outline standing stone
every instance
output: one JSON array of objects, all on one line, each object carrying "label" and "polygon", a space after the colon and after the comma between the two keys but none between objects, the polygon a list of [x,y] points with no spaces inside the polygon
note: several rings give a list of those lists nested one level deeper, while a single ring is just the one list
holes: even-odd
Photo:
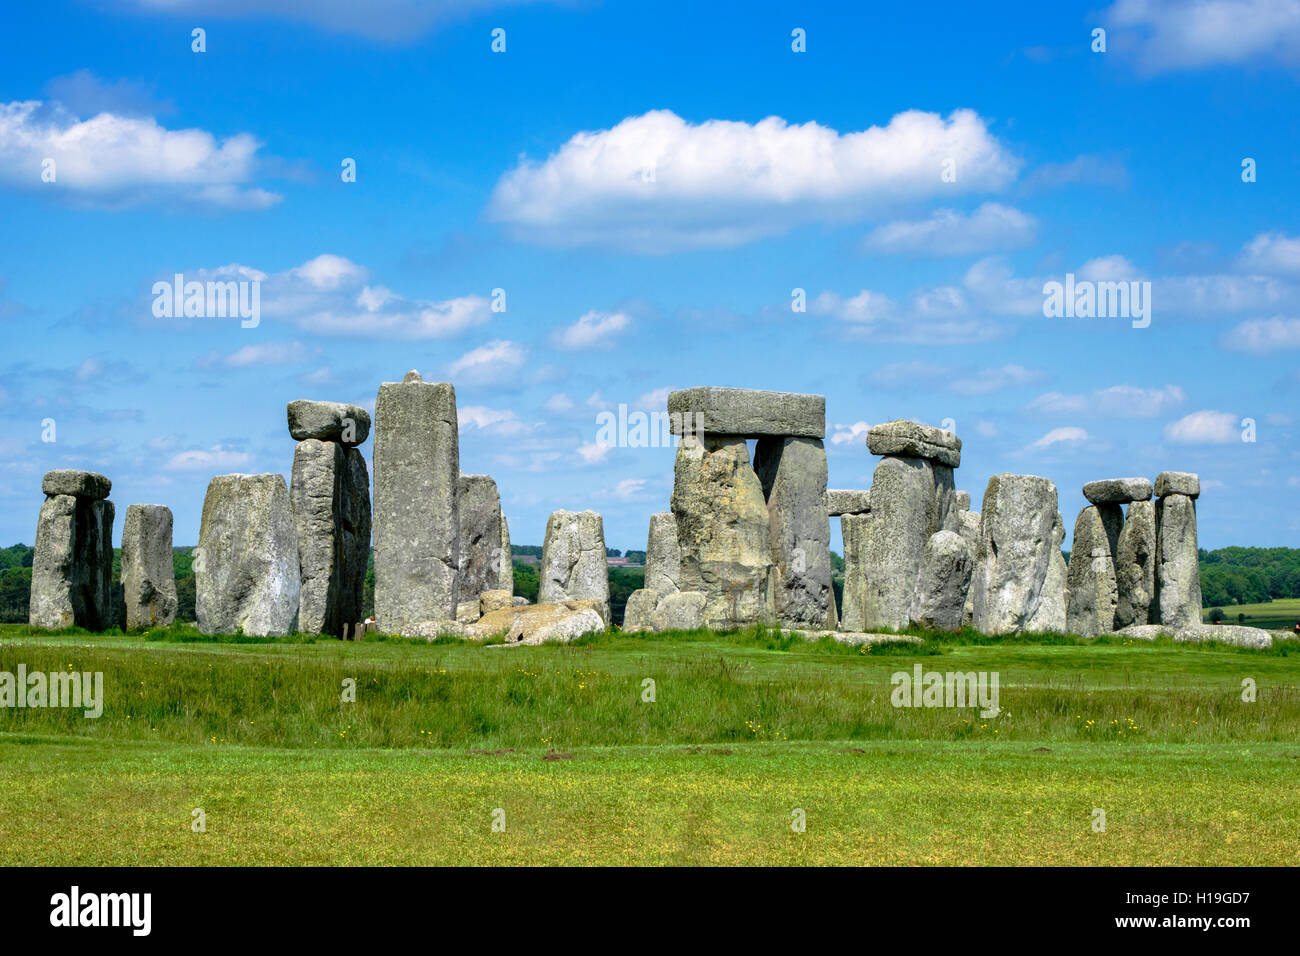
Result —
[{"label": "standing stone", "polygon": [[1067,605],[1066,592],[1068,571],[1066,562],[1061,550],[1065,536],[1063,520],[1058,510],[1053,527],[1052,548],[1047,569],[1037,608],[1025,623],[1025,630],[1034,633],[1064,633],[1067,628]]},{"label": "standing stone", "polygon": [[925,546],[910,609],[910,618],[913,623],[932,629],[955,631],[962,627],[962,616],[973,568],[973,552],[960,534],[950,531],[939,531],[930,537]]},{"label": "standing stone", "polygon": [[[113,558],[112,535],[114,504],[103,499],[112,485],[106,477],[87,472],[60,470],[48,474],[42,484],[48,495],[40,511],[34,549],[28,623],[34,628],[57,629],[75,626],[102,631],[114,625],[111,587]],[[86,492],[74,495],[65,491]]]},{"label": "standing stone", "polygon": [[750,464],[744,437],[705,435],[702,439],[683,440],[678,446],[671,506],[675,518],[681,554],[680,590],[704,593],[703,625],[715,629],[743,627],[771,618],[770,574],[771,568],[770,519],[761,484]]},{"label": "standing stone", "polygon": [[861,632],[865,630],[866,610],[866,545],[870,512],[853,514],[846,513],[841,516],[841,525],[844,553],[844,580],[839,617],[841,630],[851,632]]},{"label": "standing stone", "polygon": [[1178,627],[1195,627],[1201,623],[1202,601],[1199,574],[1197,528],[1195,502],[1189,495],[1172,493],[1158,499],[1156,511],[1157,571],[1156,580],[1156,602],[1160,619],[1157,623]]},{"label": "standing stone", "polygon": [[121,577],[124,593],[126,627],[130,629],[168,626],[174,621],[178,605],[174,574],[173,551],[173,514],[166,506],[154,504],[133,504],[128,506],[124,521],[121,550]]},{"label": "standing stone", "polygon": [[1118,505],[1103,506],[1093,505],[1081,510],[1075,525],[1067,576],[1066,596],[1067,602],[1067,630],[1085,637],[1093,637],[1113,630],[1117,600],[1117,588],[1114,563],[1114,553],[1111,548],[1108,524],[1101,512],[1102,507],[1118,508]]},{"label": "standing stone", "polygon": [[200,632],[282,637],[296,628],[300,594],[298,538],[287,486],[281,474],[230,474],[214,477],[209,484],[203,507],[198,545],[194,558],[197,618]]},{"label": "standing stone", "polygon": [[593,600],[597,602],[607,626],[610,620],[607,555],[601,514],[590,510],[579,512],[559,510],[552,513],[547,524],[540,569],[539,603],[556,603],[575,600]]},{"label": "standing stone", "polygon": [[502,517],[499,493],[495,481],[488,475],[461,475],[458,484],[460,535],[460,595],[462,603],[471,599],[477,601],[482,591],[501,589]]},{"label": "standing stone", "polygon": [[[959,526],[957,530],[970,547],[973,556],[978,555],[981,534],[980,513],[967,510],[960,510],[958,514]],[[973,587],[968,587],[963,609],[962,626],[971,626],[973,622]],[[973,582],[974,576],[974,570],[971,577]]]},{"label": "standing stone", "polygon": [[863,544],[865,581],[864,630],[886,628],[901,629],[907,626],[912,597],[925,546],[931,535],[946,528],[951,513],[955,522],[955,499],[952,468],[923,458],[890,456],[883,459],[875,469],[871,492],[871,517]]},{"label": "standing stone", "polygon": [[375,610],[379,631],[396,634],[422,622],[453,620],[459,599],[460,530],[458,504],[459,458],[457,413],[454,387],[448,383],[424,383],[417,372],[409,372],[401,383],[383,383],[376,401],[374,452],[374,520]]},{"label": "standing stone", "polygon": [[514,587],[513,563],[510,536],[506,517],[502,511],[500,518],[500,533],[501,547],[497,575],[497,589],[506,591],[509,595],[513,595]]},{"label": "standing stone", "polygon": [[653,629],[653,614],[660,596],[653,590],[644,588],[633,591],[629,596],[625,606],[622,630],[626,632],[648,631]]},{"label": "standing stone", "polygon": [[1119,537],[1116,561],[1118,600],[1115,617],[1115,629],[1151,623],[1151,611],[1156,588],[1156,504],[1149,500],[1135,500],[1128,507],[1127,516]]},{"label": "standing stone", "polygon": [[364,582],[369,554],[371,529],[369,478],[363,456],[357,449],[335,441],[310,438],[297,443],[289,491],[297,534],[301,584],[298,629],[301,633],[342,636],[344,627],[359,622],[362,617]]},{"label": "standing stone", "polygon": [[981,516],[981,538],[972,585],[973,601],[972,610],[973,626],[983,634],[994,635],[1022,632],[1038,609],[1054,551],[1059,554],[1054,531],[1058,519],[1056,486],[1048,479],[1036,476],[1004,474],[991,477],[984,495]]},{"label": "standing stone", "polygon": [[836,627],[837,617],[831,580],[830,529],[825,505],[827,459],[821,439],[790,437],[767,437],[757,440],[753,467],[760,481],[768,509],[772,565],[771,587],[776,617],[781,624],[794,627]]},{"label": "standing stone", "polygon": [[661,596],[680,591],[681,565],[681,552],[678,540],[676,519],[671,511],[652,513],[649,526],[644,579],[646,588]]}]

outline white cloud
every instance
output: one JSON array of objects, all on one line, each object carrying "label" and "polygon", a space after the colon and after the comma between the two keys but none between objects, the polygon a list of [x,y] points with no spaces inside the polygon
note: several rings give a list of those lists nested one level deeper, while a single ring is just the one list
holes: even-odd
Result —
[{"label": "white cloud", "polygon": [[595,464],[601,462],[613,449],[615,445],[594,442],[581,444],[576,451],[577,455],[587,464]]},{"label": "white cloud", "polygon": [[575,407],[575,403],[564,393],[557,393],[546,400],[543,407],[550,411],[556,413],[564,413],[570,411]]},{"label": "white cloud", "polygon": [[1300,63],[1300,0],[1200,0],[1190,3],[1180,0],[1119,0],[1105,14],[1105,23],[1115,34],[1109,42],[1117,52],[1134,50],[1143,68],[1151,72],[1239,63],[1254,67],[1269,61],[1292,66]]},{"label": "white cloud", "polygon": [[609,313],[590,310],[582,315],[575,323],[557,330],[552,337],[552,343],[558,348],[568,350],[580,350],[612,347],[613,339],[626,330],[630,323],[629,317],[621,312]]},{"label": "white cloud", "polygon": [[1029,447],[1033,449],[1045,449],[1057,444],[1066,443],[1075,444],[1087,440],[1089,436],[1085,429],[1075,426],[1066,426],[1053,429],[1032,443]]},{"label": "white cloud", "polygon": [[645,393],[636,400],[635,407],[639,409],[651,411],[665,411],[667,407],[668,394],[677,389],[671,386],[665,386]]},{"label": "white cloud", "polygon": [[[247,184],[254,174],[259,143],[251,134],[241,133],[219,140],[211,133],[200,129],[168,130],[152,119],[101,112],[83,121],[59,104],[31,100],[0,103],[0,182],[104,205],[130,205],[143,201],[169,198],[209,205],[243,209],[267,208],[282,197]],[[54,160],[55,182],[41,180],[45,159]]]},{"label": "white cloud", "polygon": [[[488,209],[489,218],[506,224],[518,237],[559,245],[610,243],[644,252],[664,252],[681,248],[734,246],[816,221],[852,221],[879,214],[900,203],[953,194],[999,190],[1013,181],[1020,164],[989,132],[986,121],[970,110],[957,110],[947,117],[914,110],[896,114],[886,126],[842,134],[813,122],[793,126],[775,115],[754,124],[716,119],[693,125],[666,109],[626,118],[611,129],[579,132],[542,163],[524,158],[496,184]],[[957,182],[942,182],[942,163],[950,159],[956,163]]]},{"label": "white cloud", "polygon": [[932,257],[969,255],[1001,248],[1011,249],[1024,247],[1034,242],[1037,226],[1036,218],[1013,208],[988,201],[968,215],[949,209],[937,209],[928,219],[917,221],[898,221],[878,227],[863,240],[863,248],[871,252],[900,253]]},{"label": "white cloud", "polygon": [[1219,342],[1223,347],[1231,350],[1256,353],[1261,355],[1283,350],[1300,349],[1300,319],[1277,316],[1270,318],[1248,320],[1237,325],[1223,334]]},{"label": "white cloud", "polygon": [[865,443],[865,437],[871,426],[866,421],[860,421],[849,425],[833,424],[834,431],[830,440],[834,445],[859,442]]},{"label": "white cloud", "polygon": [[248,464],[254,459],[250,453],[236,451],[220,444],[205,450],[192,450],[179,453],[174,456],[164,465],[164,469],[181,471],[237,468]]},{"label": "white cloud", "polygon": [[1289,237],[1280,232],[1258,234],[1243,249],[1238,259],[1238,267],[1244,272],[1281,275],[1300,275],[1300,238]]},{"label": "white cloud", "polygon": [[236,368],[273,366],[300,363],[318,354],[320,349],[294,341],[262,343],[245,346],[231,353],[223,355],[213,350],[194,363],[200,367],[213,367]]},{"label": "white cloud", "polygon": [[1235,414],[1210,410],[1196,411],[1167,425],[1164,430],[1165,439],[1171,442],[1181,444],[1230,444],[1240,442],[1242,433],[1239,428],[1239,420]]},{"label": "white cloud", "polygon": [[990,394],[1008,388],[1040,381],[1044,376],[1042,372],[1029,369],[1017,364],[1010,364],[1000,367],[983,369],[968,375],[952,380],[948,387],[953,391],[966,395],[981,395]]},{"label": "white cloud", "polygon": [[608,494],[614,498],[626,501],[644,500],[647,496],[645,487],[648,479],[636,479],[630,478],[620,481]]},{"label": "white cloud", "polygon": [[1026,405],[1027,410],[1045,415],[1062,416],[1091,416],[1101,418],[1137,418],[1154,417],[1168,413],[1183,404],[1187,396],[1179,386],[1170,384],[1161,388],[1145,388],[1127,385],[1118,385],[1084,394],[1046,393],[1035,398]]},{"label": "white cloud", "polygon": [[1129,175],[1123,163],[1117,159],[1093,155],[1082,155],[1064,163],[1046,163],[1029,171],[1024,180],[1023,187],[1025,192],[1056,188],[1079,184],[1125,187],[1129,184]]},{"label": "white cloud", "polygon": [[524,364],[527,358],[527,349],[517,343],[507,340],[495,340],[472,350],[445,366],[447,375],[457,384],[491,384],[512,378]]},{"label": "white cloud", "polygon": [[501,436],[513,436],[528,432],[528,426],[517,418],[515,413],[508,409],[493,409],[485,406],[467,405],[458,408],[457,413],[459,430],[463,431],[467,428],[474,428],[480,431],[490,431]]}]

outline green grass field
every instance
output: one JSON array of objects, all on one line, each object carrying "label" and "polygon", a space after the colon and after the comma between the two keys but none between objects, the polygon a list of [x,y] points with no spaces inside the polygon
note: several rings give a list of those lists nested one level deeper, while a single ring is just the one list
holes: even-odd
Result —
[{"label": "green grass field", "polygon": [[[0,629],[0,671],[102,671],[107,702],[98,720],[62,708],[0,709],[0,840],[6,864],[1030,864],[1294,864],[1300,840],[1300,646],[1289,642],[1269,651],[1058,636],[996,640],[966,634],[866,649],[788,639],[764,631],[592,637],[567,646],[503,648],[457,642],[209,639],[182,628],[146,635],[37,635],[10,625]],[[892,707],[890,675],[919,663],[927,671],[998,672],[1002,713],[985,719],[974,709]],[[195,808],[205,812],[206,833],[190,829]],[[341,701],[345,680],[356,681],[356,702]],[[1256,701],[1241,700],[1247,677],[1257,686]],[[1105,832],[1093,832],[1095,809],[1105,811]],[[806,816],[806,831],[791,829],[796,809]],[[504,832],[492,829],[497,810],[504,813]]]},{"label": "green grass field", "polygon": [[[1276,599],[1265,603],[1222,606],[1225,623],[1238,624],[1238,615],[1245,615],[1244,625],[1267,629],[1292,629],[1296,623],[1300,621],[1300,597],[1287,599]],[[1203,620],[1209,622],[1212,608],[1203,611]]]}]

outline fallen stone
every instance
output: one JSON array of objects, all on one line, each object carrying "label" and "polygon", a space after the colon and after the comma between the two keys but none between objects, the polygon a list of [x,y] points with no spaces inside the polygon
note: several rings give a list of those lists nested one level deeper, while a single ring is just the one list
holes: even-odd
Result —
[{"label": "fallen stone", "polygon": [[107,498],[111,490],[111,480],[99,473],[73,469],[56,469],[46,472],[42,480],[42,490],[47,496],[58,495],[65,495],[98,500]]},{"label": "fallen stone", "polygon": [[511,606],[515,607],[528,606],[530,603],[526,597],[522,596],[513,596],[511,602]]},{"label": "fallen stone", "polygon": [[462,602],[487,590],[494,590],[505,586],[501,579],[502,531],[502,515],[499,492],[495,481],[488,475],[463,475],[458,480],[458,506],[460,530],[459,588]]},{"label": "fallen stone", "polygon": [[827,489],[826,494],[826,511],[828,516],[842,516],[848,514],[857,514],[870,513],[870,490]]},{"label": "fallen stone", "polygon": [[1243,647],[1266,649],[1272,647],[1274,643],[1273,636],[1266,630],[1246,626],[1232,625],[1210,625],[1201,624],[1177,630],[1173,636],[1175,642],[1198,642],[1213,641]]},{"label": "fallen stone", "polygon": [[459,458],[455,390],[449,383],[423,383],[417,373],[409,373],[403,383],[384,383],[379,389],[375,413],[374,466],[374,519],[375,615],[381,631],[399,633],[415,622],[452,619],[459,601],[459,511],[458,506]]},{"label": "fallen stone", "polygon": [[664,595],[680,590],[681,567],[681,552],[678,540],[676,520],[671,512],[659,512],[651,515],[647,545],[644,581],[645,588]]},{"label": "fallen stone", "polygon": [[820,439],[790,437],[782,438],[764,437],[757,440],[753,467],[760,481],[768,509],[772,567],[770,585],[776,619],[787,626],[835,626],[837,616],[831,580],[830,529],[824,506],[827,477],[827,458]]},{"label": "fallen stone", "polygon": [[701,441],[682,441],[677,448],[672,506],[681,552],[680,589],[705,593],[707,602],[704,613],[705,626],[722,630],[746,626],[771,619],[772,609],[769,587],[771,568],[770,517],[759,478],[750,464],[746,440],[738,437],[705,436]]},{"label": "fallen stone", "polygon": [[228,474],[214,477],[209,484],[203,506],[198,546],[194,555],[197,618],[200,632],[282,637],[295,629],[298,614],[300,586],[297,534],[287,486],[281,474]]},{"label": "fallen stone", "polygon": [[504,635],[507,644],[539,644],[548,640],[569,641],[584,634],[602,632],[606,627],[597,601],[566,601],[555,603],[544,603],[501,609],[485,615],[467,628],[468,637],[480,640]]},{"label": "fallen stone", "polygon": [[1116,574],[1118,595],[1114,627],[1119,630],[1135,625],[1150,624],[1152,603],[1155,595],[1156,559],[1156,504],[1148,500],[1135,500],[1129,506],[1127,515],[1119,536],[1116,557]]},{"label": "fallen stone", "polygon": [[672,434],[683,435],[683,423],[687,434],[700,431],[707,435],[796,437],[823,438],[825,433],[825,396],[737,388],[697,387],[670,392],[667,402]]},{"label": "fallen stone", "polygon": [[1056,486],[1048,479],[1036,476],[1004,474],[991,477],[984,495],[981,516],[981,537],[972,584],[974,598],[972,607],[973,627],[988,636],[1024,631],[1038,609],[1054,551],[1059,552],[1054,531],[1058,518]]},{"label": "fallen stone", "polygon": [[1199,497],[1200,489],[1199,476],[1194,473],[1168,471],[1160,473],[1157,477],[1154,490],[1156,497],[1161,498],[1171,494],[1184,495],[1193,499]]},{"label": "fallen stone", "polygon": [[625,608],[622,629],[626,632],[634,632],[649,631],[653,629],[653,613],[659,599],[659,595],[655,590],[642,588],[634,591],[629,595]]},{"label": "fallen stone", "polygon": [[579,600],[593,600],[599,605],[601,616],[606,623],[610,621],[607,555],[601,514],[590,510],[579,512],[556,510],[549,518],[544,540],[540,571],[539,604],[551,604]]},{"label": "fallen stone", "polygon": [[442,637],[451,637],[461,639],[468,639],[467,626],[462,622],[450,620],[434,620],[430,621],[411,622],[400,632],[400,636],[410,638],[421,638],[432,641]]},{"label": "fallen stone", "polygon": [[40,510],[34,548],[29,606],[29,623],[32,628],[59,629],[75,626],[97,631],[114,626],[111,580],[113,559],[112,528],[115,510],[112,501],[59,494],[47,497]]},{"label": "fallen stone", "polygon": [[476,622],[481,616],[481,598],[474,598],[458,602],[455,620],[466,625]]},{"label": "fallen stone", "polygon": [[121,579],[123,587],[126,625],[128,629],[165,627],[175,620],[178,603],[174,575],[173,552],[173,515],[168,507],[154,504],[133,504],[128,506],[124,521],[121,549]]},{"label": "fallen stone", "polygon": [[1200,584],[1196,510],[1194,500],[1186,495],[1171,493],[1158,499],[1156,506],[1156,607],[1161,624],[1179,627],[1192,627],[1201,624],[1202,597]]},{"label": "fallen stone", "polygon": [[919,573],[917,577],[909,616],[911,623],[935,630],[957,631],[962,627],[962,616],[973,568],[973,552],[960,534],[950,531],[939,531],[932,535],[925,545]]},{"label": "fallen stone", "polygon": [[653,630],[657,632],[670,631],[689,631],[702,629],[706,626],[705,617],[707,597],[704,593],[696,591],[682,591],[660,597],[652,616]]},{"label": "fallen stone", "polygon": [[479,595],[480,614],[486,614],[494,611],[513,606],[513,596],[511,591],[506,589],[491,589],[483,592]]},{"label": "fallen stone", "polygon": [[1113,553],[1110,547],[1106,521],[1100,512],[1101,508],[1118,508],[1118,505],[1092,506],[1081,509],[1075,525],[1066,585],[1067,631],[1086,637],[1093,637],[1113,630],[1117,593]]},{"label": "fallen stone", "polygon": [[816,641],[828,636],[841,644],[856,646],[896,643],[923,644],[924,639],[911,635],[899,634],[841,631],[825,629],[802,629],[782,628],[781,635],[794,635],[810,641]]},{"label": "fallen stone", "polygon": [[310,439],[337,442],[350,446],[362,445],[369,435],[371,423],[369,412],[359,406],[343,403],[300,399],[288,403],[287,410],[288,426],[291,436],[298,441]]},{"label": "fallen stone", "polygon": [[898,456],[931,460],[952,468],[960,466],[961,440],[953,433],[907,420],[896,420],[874,426],[869,429],[866,440],[868,449],[872,454],[886,456]]},{"label": "fallen stone", "polygon": [[1132,477],[1100,480],[1087,483],[1083,486],[1083,494],[1088,501],[1094,504],[1126,504],[1132,502],[1149,500],[1152,496],[1152,482],[1144,477]]},{"label": "fallen stone", "polygon": [[305,439],[296,446],[289,493],[296,529],[301,586],[297,629],[300,633],[342,636],[344,626],[361,621],[371,536],[369,478],[364,459],[359,450],[334,441]]}]

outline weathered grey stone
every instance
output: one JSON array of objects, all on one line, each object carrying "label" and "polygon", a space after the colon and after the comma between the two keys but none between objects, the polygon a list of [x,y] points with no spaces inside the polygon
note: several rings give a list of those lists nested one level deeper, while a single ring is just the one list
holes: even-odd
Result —
[{"label": "weathered grey stone", "polygon": [[648,536],[644,580],[646,588],[663,596],[680,590],[681,566],[681,551],[678,539],[676,519],[671,511],[651,514]]},{"label": "weathered grey stone", "polygon": [[660,597],[656,591],[644,588],[633,591],[629,596],[625,607],[622,630],[626,632],[648,631],[653,629],[653,613]]},{"label": "weathered grey stone", "polygon": [[1168,495],[1184,495],[1193,499],[1199,498],[1200,490],[1199,476],[1194,473],[1168,471],[1158,474],[1155,484],[1154,492],[1157,497],[1164,497]]},{"label": "weathered grey stone", "polygon": [[42,490],[47,496],[56,495],[66,495],[98,500],[107,498],[111,490],[111,481],[103,475],[92,472],[74,469],[56,469],[46,472],[42,480]]},{"label": "weathered grey stone", "polygon": [[467,624],[471,624],[477,621],[482,616],[481,607],[481,597],[475,597],[458,603],[455,620],[460,623]]},{"label": "weathered grey stone", "polygon": [[281,474],[231,474],[213,477],[207,489],[194,561],[198,626],[203,633],[244,634],[262,636],[289,634],[296,626],[300,593],[298,540],[287,486]]},{"label": "weathered grey stone", "polygon": [[1195,502],[1189,495],[1169,494],[1158,499],[1156,507],[1156,607],[1160,620],[1153,622],[1178,627],[1191,627],[1201,624],[1202,598],[1199,576],[1197,526]]},{"label": "weathered grey stone", "polygon": [[508,523],[504,512],[502,512],[500,522],[500,533],[501,549],[497,577],[497,588],[505,590],[513,596],[514,586],[513,561]]},{"label": "weathered grey stone", "polygon": [[124,521],[121,550],[121,578],[124,594],[126,628],[130,629],[168,626],[174,621],[178,605],[174,574],[173,551],[173,515],[168,507],[155,504],[133,504],[128,506]]},{"label": "weathered grey stone", "polygon": [[828,466],[823,443],[820,439],[788,437],[784,438],[764,437],[755,444],[754,469],[759,478],[768,506],[772,564],[770,584],[776,621],[787,626],[834,626],[837,619],[833,589],[831,585],[830,528],[824,505]]},{"label": "weathered grey stone", "polygon": [[696,387],[670,392],[667,402],[672,434],[683,435],[683,424],[687,434],[701,430],[707,435],[796,437],[823,438],[825,433],[825,396],[736,388]]},{"label": "weathered grey stone", "polygon": [[962,614],[973,569],[973,552],[960,534],[950,531],[939,531],[932,535],[926,543],[910,609],[911,623],[937,630],[958,630],[962,625]]},{"label": "weathered grey stone", "polygon": [[746,442],[743,438],[705,436],[702,441],[684,440],[678,446],[671,506],[676,522],[681,554],[681,590],[702,592],[708,597],[703,619],[708,627],[719,629],[742,627],[772,618],[770,587],[771,558],[768,510],[759,479],[750,465]]},{"label": "weathered grey stone", "polygon": [[1135,500],[1129,505],[1126,519],[1119,536],[1116,558],[1116,572],[1118,595],[1114,626],[1118,630],[1135,625],[1145,625],[1151,622],[1151,608],[1155,593],[1156,561],[1156,504],[1148,500]]},{"label": "weathered grey stone", "polygon": [[1087,637],[1093,637],[1113,630],[1117,597],[1114,555],[1110,545],[1106,522],[1101,513],[1102,508],[1118,509],[1119,505],[1093,505],[1081,510],[1075,525],[1066,585],[1067,618],[1066,623],[1068,631]]},{"label": "weathered grey stone", "polygon": [[291,477],[290,496],[297,537],[301,586],[297,630],[302,633],[342,636],[344,626],[361,621],[371,534],[369,478],[365,462],[359,450],[333,441],[306,439],[297,444]]},{"label": "weathered grey stone", "polygon": [[698,630],[706,626],[705,618],[707,597],[703,592],[693,591],[682,591],[663,596],[657,603],[652,616],[653,629],[657,632]]},{"label": "weathered grey stone", "polygon": [[1058,510],[1053,527],[1052,549],[1048,561],[1048,568],[1036,609],[1026,620],[1025,630],[1032,633],[1064,633],[1067,629],[1067,564],[1061,549],[1065,536],[1063,520]]},{"label": "weathered grey stone", "polygon": [[528,606],[530,603],[526,597],[522,596],[513,596],[511,602],[511,606],[514,607]]},{"label": "weathered grey stone", "polygon": [[494,611],[513,606],[513,596],[511,591],[506,589],[493,589],[482,592],[479,597],[480,607],[480,614],[486,614]]},{"label": "weathered grey stone", "polygon": [[502,516],[499,492],[495,482],[489,475],[461,475],[458,484],[460,537],[460,590],[462,601],[481,592],[507,586],[501,581],[502,529]]},{"label": "weathered grey stone", "polygon": [[462,622],[451,620],[433,620],[429,621],[412,622],[406,625],[400,633],[400,636],[411,638],[423,638],[430,641],[443,637],[452,637],[462,639],[468,638],[467,625]]},{"label": "weathered grey stone", "polygon": [[828,516],[842,516],[848,514],[857,514],[870,513],[870,490],[828,489],[826,493],[826,511]]},{"label": "weathered grey stone", "polygon": [[841,631],[849,632],[864,632],[866,593],[867,542],[868,526],[871,517],[869,513],[855,514],[846,513],[840,517],[844,552],[844,579],[839,614]]},{"label": "weathered grey stone", "polygon": [[369,413],[359,406],[344,403],[299,399],[289,403],[287,407],[288,426],[291,436],[298,441],[313,439],[338,442],[351,446],[361,445],[369,436],[371,421]]},{"label": "weathered grey stone", "polygon": [[47,497],[40,511],[34,549],[28,623],[34,628],[59,629],[74,626],[95,630],[106,629],[114,625],[111,583],[113,558],[112,539],[114,504],[106,500],[60,494]]},{"label": "weathered grey stone", "polygon": [[558,603],[577,600],[592,600],[598,602],[603,619],[608,623],[610,619],[607,557],[601,514],[590,510],[579,512],[557,510],[551,514],[546,529],[540,570],[539,603]]},{"label": "weathered grey stone", "polygon": [[480,640],[492,637],[504,636],[507,644],[539,644],[549,640],[565,642],[585,634],[603,631],[606,625],[601,615],[599,601],[579,600],[554,603],[542,603],[501,609],[485,614],[478,621],[465,628],[468,638]]},{"label": "weathered grey stone", "polygon": [[839,643],[854,646],[874,645],[894,643],[923,644],[924,640],[917,636],[901,634],[868,633],[840,631],[830,631],[826,629],[796,629],[784,628],[780,630],[783,636],[794,635],[809,641],[816,641],[828,636]]},{"label": "weathered grey stone", "polygon": [[972,584],[973,600],[972,611],[974,628],[988,635],[1018,633],[1026,629],[1038,608],[1054,551],[1059,552],[1054,531],[1058,517],[1056,486],[1048,479],[1037,476],[1004,474],[991,477],[984,495],[981,516],[981,537]]},{"label": "weathered grey stone", "polygon": [[[980,527],[980,513],[968,510],[958,511],[958,519],[959,525],[957,531],[967,543],[971,549],[973,556],[978,555],[981,534]],[[964,604],[962,622],[963,626],[971,627],[973,620],[973,588],[969,586]],[[974,567],[972,573],[972,580],[974,576]]]},{"label": "weathered grey stone", "polygon": [[896,420],[872,426],[868,431],[866,441],[868,449],[872,454],[886,456],[898,456],[931,460],[952,468],[960,466],[961,440],[951,432],[907,420]]},{"label": "weathered grey stone", "polygon": [[863,607],[864,621],[856,630],[901,629],[907,626],[915,584],[926,542],[937,531],[948,530],[949,515],[956,522],[954,485],[951,468],[924,458],[891,456],[883,459],[874,472],[871,494],[871,520],[865,526],[867,531],[863,545],[865,585]]},{"label": "weathered grey stone", "polygon": [[452,619],[459,601],[459,511],[458,504],[459,458],[455,390],[450,383],[423,383],[417,373],[409,373],[403,383],[384,383],[379,390],[376,406],[374,452],[374,522],[375,612],[380,630],[399,634],[408,623]]},{"label": "weathered grey stone", "polygon": [[1208,625],[1199,623],[1190,627],[1179,629],[1172,637],[1177,642],[1195,642],[1214,641],[1244,647],[1263,649],[1271,648],[1274,643],[1273,637],[1267,630],[1245,626],[1233,625]]},{"label": "weathered grey stone", "polygon": [[971,506],[971,497],[969,492],[958,489],[955,493],[955,507],[960,512],[969,511]]},{"label": "weathered grey stone", "polygon": [[1149,500],[1152,496],[1152,484],[1149,479],[1142,477],[1131,477],[1127,478],[1107,479],[1086,483],[1083,487],[1083,494],[1088,501],[1094,504],[1126,504],[1132,502]]}]

